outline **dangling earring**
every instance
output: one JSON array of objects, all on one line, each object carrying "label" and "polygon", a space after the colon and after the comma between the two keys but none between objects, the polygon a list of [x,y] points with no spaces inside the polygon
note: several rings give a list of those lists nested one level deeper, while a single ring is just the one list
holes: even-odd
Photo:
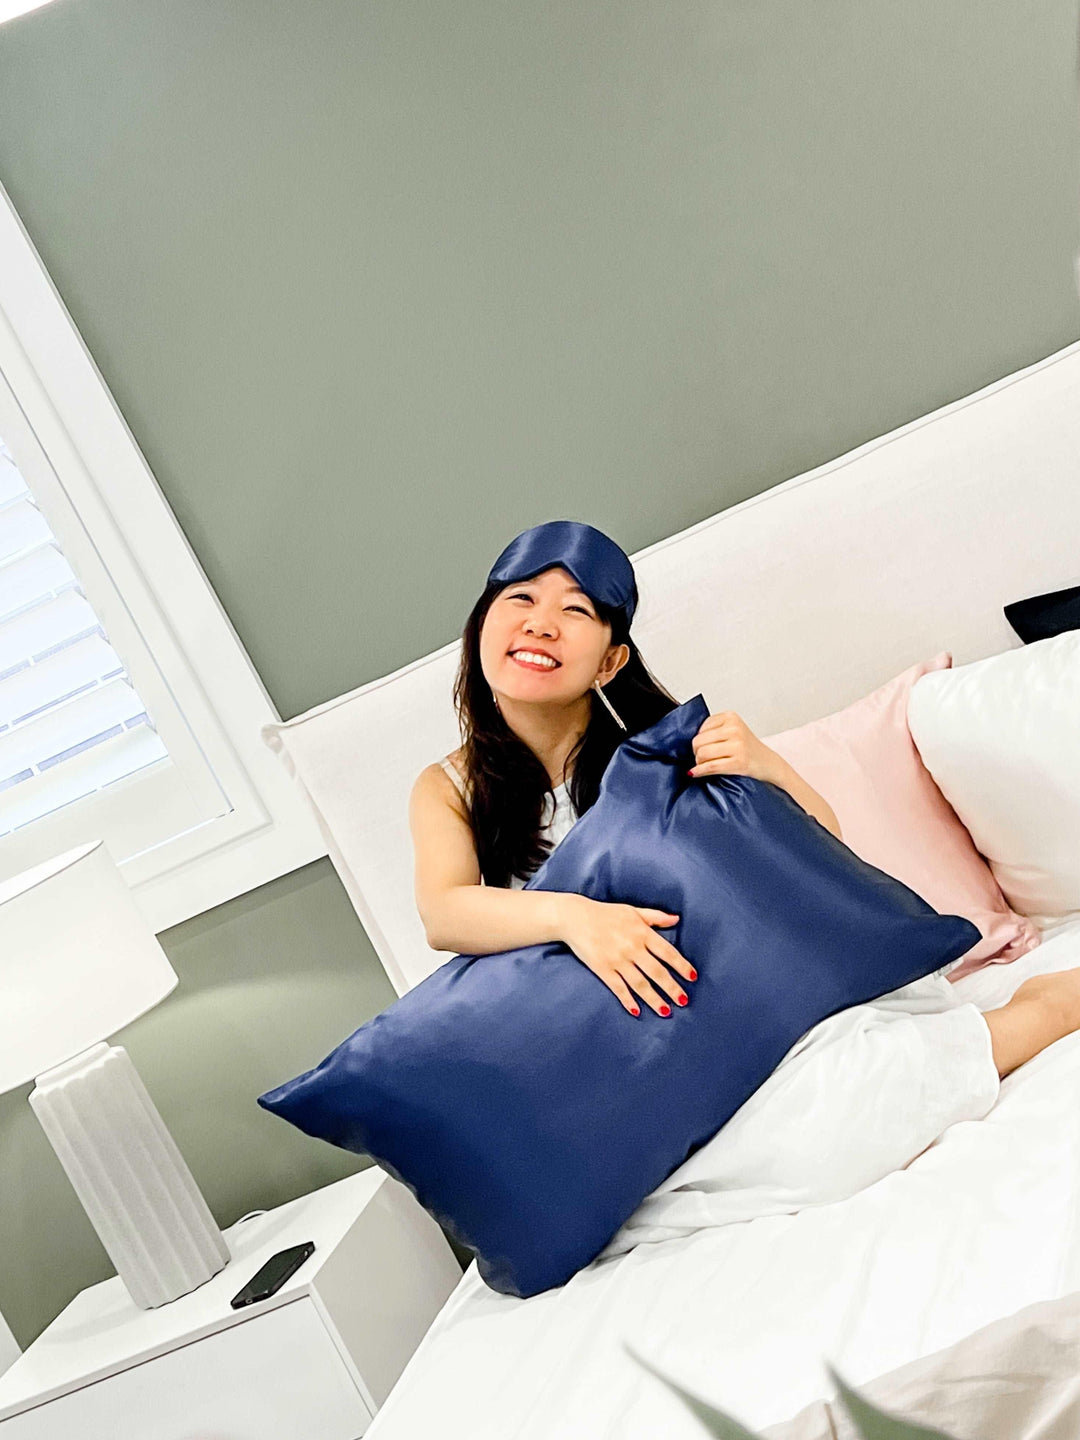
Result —
[{"label": "dangling earring", "polygon": [[594,680],[593,686],[603,703],[621,729],[626,732],[627,728],[616,711],[613,706],[604,693],[604,691],[598,680]]},{"label": "dangling earring", "polygon": [[491,691],[493,701],[497,712],[501,715],[501,708],[498,701],[497,697],[493,689]]}]

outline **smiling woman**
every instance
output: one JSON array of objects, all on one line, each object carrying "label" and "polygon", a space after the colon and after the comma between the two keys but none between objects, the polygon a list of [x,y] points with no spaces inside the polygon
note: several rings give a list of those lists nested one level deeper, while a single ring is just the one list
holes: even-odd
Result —
[{"label": "smiling woman", "polygon": [[508,725],[541,759],[554,785],[564,781],[569,755],[587,727],[592,712],[588,691],[608,684],[631,657],[627,643],[613,644],[612,625],[600,618],[595,605],[568,571],[559,565],[525,582],[513,583],[495,595],[485,617],[480,634],[480,660],[496,706]]},{"label": "smiling woman", "polygon": [[519,535],[499,556],[465,625],[454,697],[464,744],[447,762],[462,779],[456,787],[445,766],[429,765],[416,780],[410,802],[417,906],[431,946],[466,953],[489,953],[542,940],[561,939],[606,982],[630,1013],[640,1013],[635,993],[659,1012],[685,993],[664,962],[689,980],[693,969],[655,929],[675,919],[663,911],[520,889],[575,818],[594,805],[607,764],[623,738],[654,723],[679,703],[650,674],[628,631],[638,598],[632,565],[620,546],[590,525],[554,520]]},{"label": "smiling woman", "polygon": [[[633,566],[619,546],[600,531],[579,522],[552,521],[521,533],[499,556],[465,627],[455,697],[463,743],[460,751],[420,773],[410,799],[417,907],[432,948],[480,955],[550,940],[562,941],[602,980],[632,1015],[640,1015],[639,998],[664,1018],[689,1000],[680,980],[695,980],[693,968],[657,930],[675,925],[680,918],[652,906],[599,902],[580,895],[523,890],[527,879],[598,798],[601,780],[620,741],[654,724],[679,703],[651,675],[629,633],[638,598]],[[839,839],[839,826],[830,807],[778,754],[762,743],[733,711],[708,716],[694,740],[695,775],[740,774],[778,784]]]}]

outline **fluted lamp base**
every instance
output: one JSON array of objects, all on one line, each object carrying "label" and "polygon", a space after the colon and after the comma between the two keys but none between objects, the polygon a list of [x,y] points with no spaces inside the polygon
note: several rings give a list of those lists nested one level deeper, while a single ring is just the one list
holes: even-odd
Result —
[{"label": "fluted lamp base", "polygon": [[100,1042],[73,1059],[38,1076],[29,1101],[117,1271],[137,1306],[152,1309],[190,1292],[222,1269],[230,1259],[227,1244],[179,1151],[124,1048]]}]

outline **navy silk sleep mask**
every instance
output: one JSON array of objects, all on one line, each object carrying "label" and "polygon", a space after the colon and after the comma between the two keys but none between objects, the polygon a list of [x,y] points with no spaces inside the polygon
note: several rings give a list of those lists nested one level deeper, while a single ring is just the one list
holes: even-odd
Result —
[{"label": "navy silk sleep mask", "polygon": [[508,584],[529,579],[550,568],[561,566],[571,574],[583,591],[595,601],[625,613],[628,629],[638,604],[638,594],[633,567],[626,553],[602,531],[582,522],[560,520],[543,523],[521,533],[503,550],[488,575],[487,586]]},{"label": "navy silk sleep mask", "polygon": [[620,745],[604,774],[599,797],[540,866],[525,888],[579,893],[597,900],[659,907],[681,918],[665,935],[698,970],[686,1007],[663,1019],[645,1005],[634,1019],[605,985],[560,941],[480,956],[457,955],[355,1031],[316,1067],[257,1098],[259,1105],[314,1137],[374,1159],[464,1245],[477,1252],[479,1273],[492,1290],[523,1297],[563,1284],[596,1256],[641,1201],[736,1112],[809,1029],[828,1015],[902,987],[964,955],[981,937],[967,918],[939,913],[904,884],[859,858],[779,786],[732,773],[687,779],[694,737],[710,711],[700,694]]}]

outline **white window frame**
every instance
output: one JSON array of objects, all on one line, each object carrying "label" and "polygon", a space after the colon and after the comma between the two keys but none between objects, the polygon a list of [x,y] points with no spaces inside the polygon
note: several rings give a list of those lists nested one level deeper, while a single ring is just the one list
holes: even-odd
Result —
[{"label": "white window frame", "polygon": [[[0,372],[45,456],[82,533],[78,543],[92,545],[229,801],[229,812],[120,864],[145,917],[157,933],[328,853],[309,805],[277,757],[265,746],[259,731],[280,717],[203,571],[4,188],[0,184]],[[40,494],[36,496],[78,575],[78,555],[70,525],[66,535]],[[140,804],[138,773],[125,782],[132,805]]]}]

